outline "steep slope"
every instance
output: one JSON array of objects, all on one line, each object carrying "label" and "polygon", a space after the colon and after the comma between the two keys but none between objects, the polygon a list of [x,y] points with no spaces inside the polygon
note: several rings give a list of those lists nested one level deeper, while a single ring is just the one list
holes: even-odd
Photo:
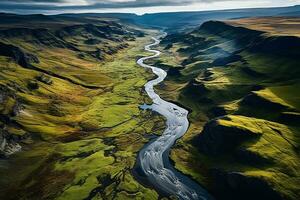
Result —
[{"label": "steep slope", "polygon": [[[263,198],[274,199],[298,199],[300,187],[299,163],[299,128],[300,70],[299,66],[300,38],[292,35],[280,35],[264,31],[235,26],[230,23],[211,21],[205,23],[200,27],[190,32],[170,35],[163,40],[165,54],[155,63],[169,71],[169,80],[160,89],[163,96],[168,99],[178,102],[191,110],[190,120],[191,124],[189,132],[177,145],[172,152],[172,157],[178,169],[190,175],[203,184],[219,199],[259,199]],[[248,19],[243,19],[245,24]]]},{"label": "steep slope", "polygon": [[[135,62],[136,58],[142,50],[145,43],[150,42],[150,37],[140,37],[142,32],[118,21],[98,18],[91,20],[79,18],[64,21],[54,19],[48,16],[14,16],[15,22],[2,16],[0,24],[0,175],[0,199],[86,199],[103,198],[130,199],[135,198],[156,199],[158,195],[154,190],[145,187],[136,182],[131,174],[131,169],[134,165],[137,152],[151,137],[149,133],[158,132],[162,128],[163,120],[158,116],[151,116],[137,108],[148,100],[142,91],[142,87],[151,76],[147,75],[144,70],[136,66]],[[23,20],[27,22],[21,27]],[[38,25],[37,20],[43,21]]]},{"label": "steep slope", "polygon": [[243,26],[250,29],[257,29],[268,32],[274,35],[285,35],[300,36],[299,34],[300,30],[299,23],[300,18],[295,16],[296,17],[285,17],[281,16],[275,17],[270,17],[258,18],[254,17],[250,18],[245,18],[230,20],[226,21],[226,22],[235,26]]}]

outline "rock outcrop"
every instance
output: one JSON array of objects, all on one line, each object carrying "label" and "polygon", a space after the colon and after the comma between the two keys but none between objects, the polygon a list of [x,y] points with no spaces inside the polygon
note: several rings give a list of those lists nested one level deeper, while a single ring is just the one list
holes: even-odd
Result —
[{"label": "rock outcrop", "polygon": [[21,150],[22,147],[14,140],[11,137],[10,139],[9,133],[5,131],[4,127],[0,128],[0,159],[2,158],[6,158],[15,153]]},{"label": "rock outcrop", "polygon": [[7,44],[0,42],[0,56],[6,56],[11,58],[22,67],[29,67],[30,63],[39,63],[39,59],[35,56],[32,54],[26,53],[20,48],[10,44]]},{"label": "rock outcrop", "polygon": [[16,97],[13,92],[9,89],[5,87],[0,87],[0,158],[5,158],[21,150],[21,146],[17,143],[21,138],[18,136],[10,133],[9,129],[8,131],[8,126],[11,127],[15,126],[14,122],[13,122],[12,118],[18,115],[23,107],[21,103],[16,99]]}]

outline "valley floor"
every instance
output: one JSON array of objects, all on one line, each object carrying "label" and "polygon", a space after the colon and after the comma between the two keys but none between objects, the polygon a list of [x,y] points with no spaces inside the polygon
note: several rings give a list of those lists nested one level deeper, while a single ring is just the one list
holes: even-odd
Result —
[{"label": "valley floor", "polygon": [[[114,20],[89,17],[76,18],[59,16],[55,19],[40,16],[26,24],[0,23],[0,199],[161,199],[157,191],[138,182],[132,174],[139,149],[165,129],[165,119],[156,113],[139,109],[140,105],[151,103],[143,88],[146,82],[154,78],[152,74],[136,64],[136,59],[150,54],[144,52],[144,46],[152,41],[150,36],[159,34],[154,30],[146,30]],[[300,72],[299,63],[300,41],[297,28],[293,25],[300,20],[280,18],[280,25],[276,24],[276,19],[259,18],[263,25],[254,24],[255,19],[243,19],[224,22],[210,21],[192,31],[172,34],[164,38],[160,47],[161,57],[147,62],[168,71],[168,78],[155,89],[161,97],[189,110],[190,127],[184,137],[176,142],[170,156],[176,168],[196,181],[218,199],[262,199],[295,200],[300,198],[300,164],[299,160],[300,128]],[[9,22],[14,18],[4,15]],[[293,27],[292,34],[288,27]]]},{"label": "valley floor", "polygon": [[[138,151],[156,134],[160,134],[164,127],[164,120],[159,116],[139,109],[139,106],[150,100],[143,90],[143,85],[153,76],[135,63],[139,55],[145,55],[143,51],[144,45],[152,41],[149,36],[139,37],[134,41],[126,41],[126,46],[113,53],[103,61],[96,59],[89,54],[79,55],[77,51],[63,47],[51,47],[32,42],[27,43],[16,37],[10,40],[6,37],[3,42],[11,42],[15,45],[19,43],[23,50],[36,55],[40,62],[28,67],[20,66],[13,60],[5,55],[0,56],[1,67],[0,71],[1,97],[2,104],[1,113],[1,137],[0,184],[0,199],[158,199],[158,194],[152,189],[146,188],[137,182],[132,175],[131,170],[134,166]],[[21,151],[16,148],[17,144],[22,147]],[[12,149],[18,152],[10,151]]]}]

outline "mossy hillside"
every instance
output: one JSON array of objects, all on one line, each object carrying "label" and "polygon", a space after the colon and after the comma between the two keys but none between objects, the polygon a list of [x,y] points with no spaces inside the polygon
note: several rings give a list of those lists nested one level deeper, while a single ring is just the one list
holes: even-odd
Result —
[{"label": "mossy hillside", "polygon": [[[26,65],[26,68],[33,68],[38,71],[57,77],[68,80],[76,84],[89,88],[96,88],[107,87],[112,80],[105,73],[96,75],[98,70],[101,66],[101,62],[112,61],[114,54],[128,46],[128,42],[133,41],[135,36],[141,30],[133,29],[132,27],[104,19],[90,20],[94,24],[88,24],[87,18],[85,23],[81,21],[82,19],[75,18],[73,23],[59,24],[45,28],[33,26],[35,28],[19,28],[16,24],[16,28],[8,27],[4,25],[0,31],[0,36],[5,48],[15,48],[17,52],[8,49],[7,51],[12,51],[10,56],[20,60],[16,54],[25,55],[23,65]],[[88,40],[97,40],[97,43],[87,43]],[[93,80],[93,84],[90,83],[91,78]],[[5,51],[0,54],[5,54]],[[93,61],[98,60],[98,62]]]},{"label": "mossy hillside", "polygon": [[[185,83],[187,88],[188,88],[195,83],[202,85],[201,88],[207,90],[202,92],[196,99],[198,104],[203,104],[212,108],[214,104],[223,105],[233,102],[245,96],[254,90],[258,90],[262,88],[278,85],[278,87],[287,88],[291,85],[295,86],[294,89],[297,90],[297,75],[299,73],[295,59],[291,59],[281,56],[274,57],[272,54],[257,54],[246,50],[237,54],[236,59],[230,60],[222,66],[214,66],[214,61],[210,60],[200,59],[201,63],[209,63],[199,67],[191,70],[190,69],[189,65],[198,65],[199,59],[197,59],[188,65],[178,62],[175,67],[181,67],[180,72],[181,75],[174,76],[169,79],[170,82],[180,82],[181,88]],[[210,38],[214,41],[208,48],[211,48],[220,44],[224,44],[226,39],[217,35],[210,34]],[[187,100],[184,96],[191,95],[194,91],[180,88],[179,95],[168,95],[170,96]],[[162,55],[164,61],[172,54],[172,48],[166,53]],[[200,31],[197,36],[201,39],[208,35],[209,35],[206,31],[205,34]],[[198,51],[190,53],[193,58],[200,54]],[[188,43],[178,42],[176,45],[188,46]],[[230,52],[230,50],[224,47],[224,51]],[[193,38],[196,40],[194,32],[192,32]],[[172,65],[165,64],[165,66],[172,67]],[[186,58],[186,53],[181,56]],[[224,58],[221,55],[219,59]],[[190,37],[188,33],[186,37]],[[184,69],[181,68],[183,64]],[[168,38],[166,40],[168,43]]]},{"label": "mossy hillside", "polygon": [[299,83],[294,83],[296,84],[292,84],[283,86],[279,86],[269,87],[269,90],[274,94],[277,96],[281,96],[279,97],[285,101],[285,102],[298,110],[300,110],[299,100],[299,96],[295,94],[297,94],[298,90],[300,87]]},{"label": "mossy hillside", "polygon": [[299,28],[299,18],[295,17],[287,17],[280,16],[276,17],[258,17],[239,19],[232,20],[228,20],[227,22],[235,26],[244,26],[247,28],[256,30],[260,30],[276,35],[296,36],[300,37]]},{"label": "mossy hillside", "polygon": [[[85,58],[78,58],[78,53],[69,49],[43,46],[39,44],[27,43],[20,39],[18,44],[14,38],[9,42],[20,45],[25,52],[36,54],[40,62],[33,64],[35,68],[25,68],[16,64],[12,59],[1,55],[1,85],[12,90],[16,99],[23,105],[17,116],[10,116],[10,123],[5,125],[14,133],[14,126],[20,126],[29,137],[25,140],[21,140],[23,151],[5,161],[1,161],[1,177],[7,177],[1,180],[1,196],[12,199],[21,197],[49,199],[77,199],[88,198],[101,199],[105,198],[134,199],[144,198],[149,199],[157,199],[157,194],[154,190],[145,188],[133,179],[131,172],[138,150],[148,141],[149,135],[155,133],[159,134],[163,127],[163,119],[146,111],[141,111],[137,108],[147,100],[147,96],[142,91],[143,86],[152,76],[136,65],[135,61],[137,56],[143,51],[143,47],[152,38],[138,38],[135,42],[127,41],[128,47],[115,53],[104,62],[86,54]],[[39,88],[28,88],[28,81],[36,81]],[[42,73],[50,79],[50,82],[41,80]],[[48,70],[42,72],[38,69]]]},{"label": "mossy hillside", "polygon": [[[297,199],[299,192],[299,175],[296,171],[299,167],[298,154],[299,137],[298,139],[299,127],[298,118],[299,108],[297,99],[299,98],[299,71],[297,66],[298,60],[285,55],[269,52],[252,51],[253,45],[248,49],[246,37],[251,41],[257,41],[257,35],[250,39],[251,34],[238,32],[233,34],[237,39],[231,37],[228,33],[234,29],[217,32],[201,28],[188,33],[170,36],[163,40],[161,50],[165,52],[157,63],[165,69],[171,71],[172,68],[177,68],[179,72],[169,76],[167,80],[159,89],[161,96],[169,100],[175,101],[191,110],[189,117],[191,125],[186,135],[179,141],[171,152],[171,157],[177,169],[193,177],[214,194],[225,194],[217,197],[225,198],[226,191],[231,199],[240,198],[238,190],[242,191],[255,199],[254,191],[260,191],[259,189],[243,183],[253,180],[266,191],[275,191],[269,193],[258,192],[267,198],[272,196],[278,198]],[[221,154],[216,157],[208,155],[199,151],[199,143],[194,141],[205,132],[204,125],[212,119],[229,114],[231,119],[219,120],[216,132],[223,136],[223,127],[234,130],[242,134],[249,132],[259,133],[260,136],[238,143],[234,146],[235,152]],[[235,179],[241,187],[234,187]],[[233,180],[232,184],[224,182],[224,180]],[[271,35],[264,35],[263,37],[274,37]],[[183,41],[178,38],[189,38]],[[240,174],[232,175],[235,171]],[[213,183],[220,183],[218,187]],[[233,139],[239,137],[233,135]],[[227,141],[229,145],[233,141]],[[290,173],[285,169],[289,169]]]},{"label": "mossy hillside", "polygon": [[[63,153],[66,158],[71,157],[63,163],[59,163],[55,166],[56,170],[67,170],[72,169],[72,171],[76,171],[76,175],[73,181],[75,183],[80,183],[80,185],[72,184],[66,187],[66,189],[58,199],[80,199],[85,198],[90,195],[90,188],[97,188],[102,195],[98,194],[98,198],[112,198],[120,195],[119,200],[123,195],[133,198],[141,198],[145,197],[150,199],[157,198],[157,195],[140,185],[135,181],[130,173],[130,168],[134,164],[126,162],[126,152],[120,152],[121,155],[111,156],[107,156],[106,153],[116,147],[104,145],[100,140],[91,139],[93,140],[86,141],[89,148],[80,151],[78,153],[78,145],[81,147],[85,145],[82,141],[78,144],[68,144],[63,146],[58,146],[58,148],[62,148],[66,147],[68,149],[62,149],[58,151]],[[84,159],[79,156],[85,154],[88,154]]]},{"label": "mossy hillside", "polygon": [[[217,120],[217,126],[207,124],[198,141],[200,142],[199,148],[202,148],[209,141],[205,137],[209,135],[215,135],[214,139],[216,144],[222,145],[220,150],[227,151],[221,148],[226,147],[221,144],[230,145],[234,144],[226,141],[227,138],[222,138],[220,130],[223,130],[223,134],[233,134],[234,138],[242,137],[234,134],[241,133],[245,134],[250,131],[253,136],[245,140],[241,140],[228,154],[243,165],[244,164],[249,165],[250,163],[251,168],[235,168],[235,171],[241,172],[247,176],[252,176],[257,177],[267,182],[273,186],[275,191],[281,193],[285,198],[292,199],[296,197],[299,190],[299,188],[293,186],[298,184],[299,178],[298,170],[300,166],[298,160],[298,155],[297,150],[299,147],[299,138],[298,134],[299,130],[281,124],[259,119],[235,115],[233,116],[227,116]],[[229,171],[233,170],[231,165],[225,165],[224,169]],[[217,147],[207,146],[206,151],[212,150]],[[218,155],[222,155],[221,151]],[[213,164],[215,168],[216,164],[210,163]],[[208,129],[209,126],[212,129]]]},{"label": "mossy hillside", "polygon": [[[191,125],[191,129],[182,141],[177,142],[176,147],[172,150],[171,155],[172,159],[175,163],[176,168],[185,173],[190,175],[196,180],[208,188],[209,190],[220,198],[228,197],[233,198],[241,197],[246,194],[254,198],[253,191],[248,189],[254,185],[248,185],[242,186],[245,182],[241,180],[232,178],[228,175],[227,181],[223,182],[225,179],[218,174],[223,173],[231,174],[232,172],[237,173],[249,180],[253,179],[262,181],[273,188],[274,192],[279,194],[285,199],[297,199],[299,178],[298,170],[300,166],[298,161],[299,129],[268,121],[234,115],[218,120],[218,127],[230,127],[234,130],[237,129],[244,133],[244,128],[252,132],[257,133],[262,136],[252,138],[236,145],[234,151],[228,152],[228,154],[221,153],[216,156],[208,156],[198,151],[199,143],[192,141],[198,145],[192,145],[190,141],[199,129]],[[240,194],[235,189],[235,185],[240,185]],[[224,134],[225,128],[222,132],[216,129],[216,134]],[[217,173],[211,169],[217,169],[221,171]],[[217,136],[210,136],[218,140]],[[208,145],[213,149],[214,145]],[[227,189],[224,192],[222,186]],[[202,132],[203,135],[208,132]]]}]

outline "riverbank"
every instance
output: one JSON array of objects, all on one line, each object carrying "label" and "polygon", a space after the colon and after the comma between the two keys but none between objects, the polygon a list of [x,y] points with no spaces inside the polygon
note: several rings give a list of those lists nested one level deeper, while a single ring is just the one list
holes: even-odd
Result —
[{"label": "riverbank", "polygon": [[144,64],[144,61],[158,57],[161,51],[150,49],[159,44],[161,36],[157,38],[153,38],[154,42],[144,47],[146,51],[153,53],[153,55],[141,58],[136,62],[142,67],[151,69],[153,73],[157,75],[157,78],[148,82],[145,86],[145,90],[154,103],[144,107],[158,113],[166,118],[166,128],[162,135],[145,146],[139,153],[136,166],[137,178],[145,182],[145,181],[149,183],[160,192],[169,196],[175,196],[181,199],[212,199],[212,197],[202,188],[192,180],[176,171],[170,163],[169,156],[169,149],[173,146],[177,139],[181,138],[186,132],[189,126],[188,118],[188,111],[170,102],[165,101],[155,92],[154,87],[162,82],[166,78],[167,74],[164,70],[150,65]]}]

